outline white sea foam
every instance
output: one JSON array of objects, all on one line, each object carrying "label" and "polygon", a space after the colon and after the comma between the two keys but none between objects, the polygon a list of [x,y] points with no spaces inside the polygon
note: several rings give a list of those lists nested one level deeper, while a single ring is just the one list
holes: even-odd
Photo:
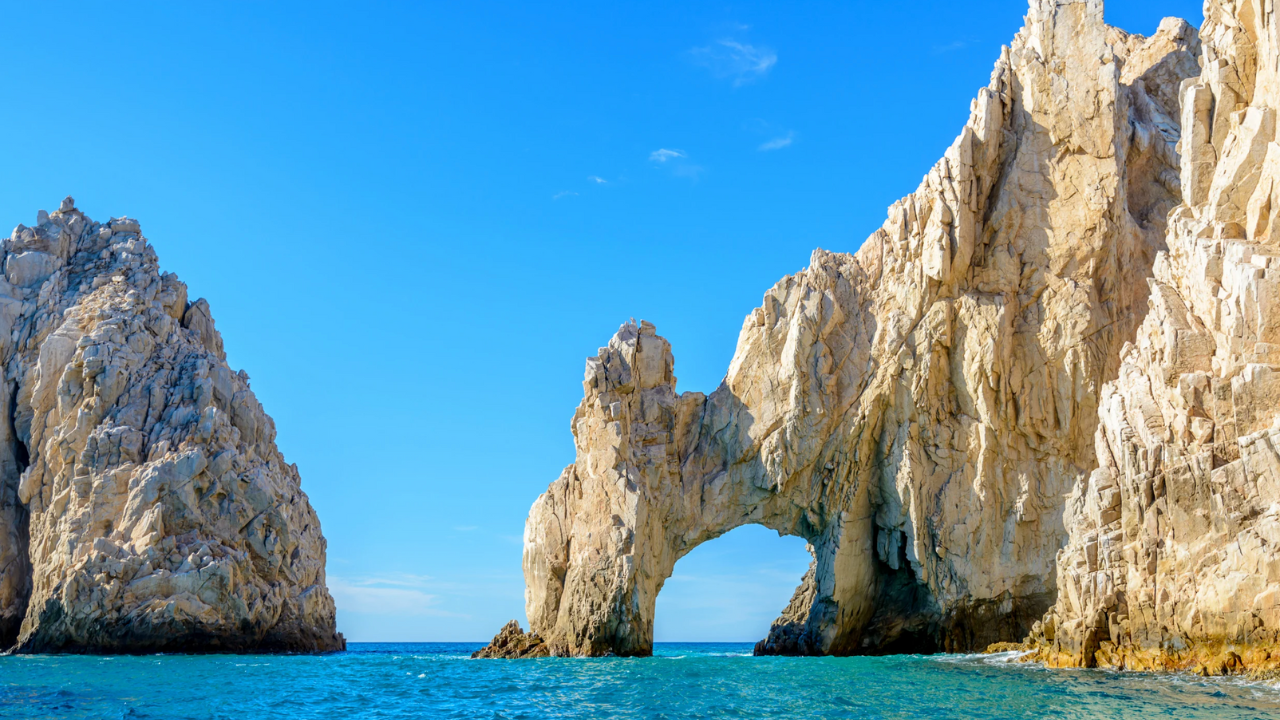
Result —
[{"label": "white sea foam", "polygon": [[1022,658],[1032,654],[1035,651],[1028,650],[1024,651],[1011,651],[987,654],[982,661],[989,664],[1008,663],[1017,662]]},{"label": "white sea foam", "polygon": [[952,654],[924,656],[937,661],[952,663],[966,663],[979,662],[987,664],[1000,664],[1013,662],[1026,655],[1030,654],[1030,651],[1009,651],[998,653],[980,653]]},{"label": "white sea foam", "polygon": [[1127,671],[1114,668],[1083,669],[1079,668],[1048,668],[1042,662],[1022,661],[1032,651],[1009,651],[989,654],[983,653],[937,655],[925,656],[937,662],[993,666],[1007,666],[1056,673],[1095,673],[1113,677],[1130,687],[1143,686],[1154,688],[1177,688],[1184,691],[1207,690],[1230,691],[1246,691],[1253,699],[1273,703],[1280,701],[1280,681],[1253,680],[1242,676],[1204,677],[1188,672],[1155,672]]}]

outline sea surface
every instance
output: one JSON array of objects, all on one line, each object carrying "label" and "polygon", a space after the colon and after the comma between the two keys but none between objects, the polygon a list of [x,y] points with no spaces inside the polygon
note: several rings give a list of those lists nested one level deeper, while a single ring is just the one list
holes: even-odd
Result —
[{"label": "sea surface", "polygon": [[531,661],[472,661],[468,656],[479,644],[392,644],[352,643],[348,652],[326,656],[152,656],[130,657],[41,656],[0,657],[0,718],[80,718],[276,720],[284,718],[1022,718],[1280,718],[1280,686],[1238,680],[1046,669],[1007,661],[1011,656],[900,656],[880,658],[753,658],[750,644],[673,643],[657,645],[652,659],[551,659]]}]

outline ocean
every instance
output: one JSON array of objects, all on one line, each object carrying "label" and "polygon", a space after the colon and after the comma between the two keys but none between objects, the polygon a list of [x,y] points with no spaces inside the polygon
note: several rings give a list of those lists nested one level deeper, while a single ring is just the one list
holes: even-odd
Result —
[{"label": "ocean", "polygon": [[468,656],[480,644],[352,643],[348,652],[325,656],[0,656],[0,718],[78,718],[275,720],[297,718],[879,718],[1036,718],[1280,718],[1280,686],[1228,678],[1208,679],[1077,670],[1051,670],[1007,661],[1009,656],[944,655],[867,658],[753,658],[750,644],[659,643],[651,659],[552,659],[525,661],[470,660]]}]

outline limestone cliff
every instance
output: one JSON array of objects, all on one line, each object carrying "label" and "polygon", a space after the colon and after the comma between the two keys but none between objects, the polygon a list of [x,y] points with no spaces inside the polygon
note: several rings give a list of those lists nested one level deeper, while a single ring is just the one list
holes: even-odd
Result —
[{"label": "limestone cliff", "polygon": [[1148,307],[1146,278],[1164,241],[1166,215],[1178,202],[1178,86],[1199,72],[1197,36],[1188,24],[1168,19],[1150,39],[1105,26],[1100,1],[1033,0],[1023,29],[1001,56],[958,138],[913,194],[890,206],[887,220],[854,255],[815,251],[808,268],[779,282],[745,320],[726,379],[713,394],[677,393],[671,348],[650,323],[629,323],[587,364],[583,400],[572,421],[577,458],[532,506],[525,533],[526,609],[531,628],[555,655],[649,654],[656,596],[679,558],[701,543],[750,522],[810,541],[815,561],[787,611],[756,650],[763,653],[840,654],[983,647],[992,641],[1021,639],[1056,598],[1054,555],[1067,539],[1062,500],[1095,465],[1092,440],[1104,381],[1116,377],[1120,347],[1131,340]]},{"label": "limestone cliff", "polygon": [[254,396],[246,373],[230,371],[207,302],[188,302],[186,285],[161,269],[136,220],[122,218],[99,224],[82,215],[69,197],[53,215],[41,211],[34,227],[18,226],[0,248],[0,531],[0,647],[25,652],[326,651],[345,647],[335,628],[335,608],[325,585],[325,541],[294,466],[286,463],[274,444],[275,426]]},{"label": "limestone cliff", "polygon": [[1276,116],[1280,103],[1280,26],[1272,3],[1258,0],[1209,0],[1205,5],[1203,73],[1182,84],[1181,180],[1185,202],[1170,215],[1167,250],[1158,256],[1150,282],[1150,310],[1134,341],[1123,348],[1119,376],[1102,389],[1096,442],[1098,467],[1077,489],[1066,509],[1071,541],[1058,557],[1059,600],[1033,634],[1039,658],[1052,664],[1167,669],[1198,667],[1204,672],[1280,666],[1280,378],[1280,143],[1276,143]]}]

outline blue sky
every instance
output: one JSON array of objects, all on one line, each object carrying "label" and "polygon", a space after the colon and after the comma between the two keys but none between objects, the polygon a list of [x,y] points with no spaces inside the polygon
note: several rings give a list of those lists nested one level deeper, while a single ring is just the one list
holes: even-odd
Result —
[{"label": "blue sky", "polygon": [[[779,278],[804,267],[813,248],[852,252],[882,222],[887,204],[912,190],[958,132],[999,51],[1021,26],[1024,0],[969,2],[717,3],[2,3],[0,17],[11,34],[0,91],[9,102],[0,117],[0,223],[28,223],[69,193],[96,220],[125,214],[140,218],[164,265],[210,301],[233,367],[247,369],[324,524],[340,627],[351,640],[483,641],[511,617],[524,621],[520,537],[529,504],[574,456],[568,422],[581,396],[582,363],[629,317],[650,319],[673,344],[680,390],[711,391],[724,375],[743,318]],[[756,640],[787,601],[808,561],[801,541],[745,527],[694,551],[679,564],[658,601],[657,640]],[[1199,3],[1108,0],[1108,21],[1133,32],[1151,33],[1165,14],[1201,22]]]}]

